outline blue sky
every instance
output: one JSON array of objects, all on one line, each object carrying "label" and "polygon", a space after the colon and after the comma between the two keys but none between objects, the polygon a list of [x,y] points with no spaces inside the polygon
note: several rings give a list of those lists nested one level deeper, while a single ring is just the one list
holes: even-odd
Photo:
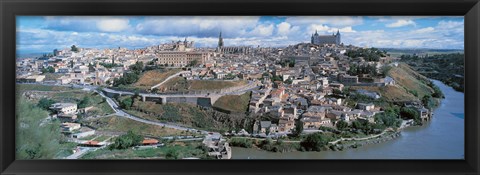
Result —
[{"label": "blue sky", "polygon": [[175,40],[182,40],[186,37],[194,41],[196,47],[216,47],[218,40],[218,35],[221,30],[226,46],[237,46],[242,45],[267,47],[286,46],[303,42],[309,42],[311,34],[318,30],[319,34],[331,34],[339,30],[342,36],[342,43],[365,47],[396,48],[423,48],[446,49],[464,49],[464,17],[397,16],[391,17],[373,16],[369,17],[351,16],[246,16],[239,17],[231,16],[112,16],[17,16],[17,52],[22,53],[29,53],[50,52],[54,49],[62,49],[73,45],[90,48],[114,48],[118,47],[141,48]]}]

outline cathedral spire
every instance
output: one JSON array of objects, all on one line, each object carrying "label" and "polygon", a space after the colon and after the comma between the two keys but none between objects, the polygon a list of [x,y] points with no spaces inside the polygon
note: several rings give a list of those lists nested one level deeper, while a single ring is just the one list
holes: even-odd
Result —
[{"label": "cathedral spire", "polygon": [[337,30],[337,34],[335,35],[340,35],[338,28]]},{"label": "cathedral spire", "polygon": [[219,36],[218,47],[221,48],[223,47],[224,43],[223,42],[222,33],[220,30]]}]

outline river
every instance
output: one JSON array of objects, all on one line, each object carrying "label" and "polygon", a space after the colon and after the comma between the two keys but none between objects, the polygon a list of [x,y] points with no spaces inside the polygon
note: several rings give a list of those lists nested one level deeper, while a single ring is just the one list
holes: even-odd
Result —
[{"label": "river", "polygon": [[434,114],[432,120],[423,126],[417,127],[410,127],[403,130],[400,137],[392,140],[377,144],[365,145],[356,149],[349,149],[342,151],[303,152],[274,153],[252,148],[245,148],[233,147],[232,152],[232,159],[464,159],[464,94],[456,91],[437,80],[433,80],[434,84],[438,86],[445,95],[445,99],[442,100],[440,106],[434,110]]}]

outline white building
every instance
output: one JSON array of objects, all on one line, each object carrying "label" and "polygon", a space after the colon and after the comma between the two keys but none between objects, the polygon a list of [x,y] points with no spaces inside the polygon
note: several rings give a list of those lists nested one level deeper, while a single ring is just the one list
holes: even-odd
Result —
[{"label": "white building", "polygon": [[374,109],[374,104],[372,103],[358,103],[357,106],[359,109],[370,111]]},{"label": "white building", "polygon": [[77,110],[77,104],[73,103],[55,103],[49,108],[56,111],[58,112],[56,113],[69,114],[75,114]]}]

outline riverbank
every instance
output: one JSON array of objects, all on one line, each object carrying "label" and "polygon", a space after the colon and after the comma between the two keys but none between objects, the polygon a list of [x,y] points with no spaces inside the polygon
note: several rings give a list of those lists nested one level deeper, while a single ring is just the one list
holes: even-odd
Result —
[{"label": "riverbank", "polygon": [[354,149],[347,148],[340,151],[301,152],[299,151],[280,153],[266,151],[255,148],[248,148],[232,147],[232,159],[464,159],[464,118],[462,117],[464,113],[464,94],[454,90],[453,88],[447,86],[440,81],[432,80],[442,91],[445,96],[438,107],[434,109],[432,120],[421,126],[412,126],[403,128],[401,132],[393,138],[389,135],[369,141]]},{"label": "riverbank", "polygon": [[[282,153],[287,152],[310,152],[301,149],[300,141],[292,140],[285,140],[281,139],[279,140],[265,139],[243,137],[243,138],[230,138],[230,144],[232,147],[247,148],[251,148],[265,151],[274,152],[278,152]],[[373,135],[359,138],[355,137],[351,138],[341,138],[330,142],[322,148],[322,151],[340,151],[348,149],[354,149],[360,147],[364,145],[372,144],[376,144],[395,139],[401,135],[400,130],[396,131],[393,131],[385,131],[380,134]]]}]

